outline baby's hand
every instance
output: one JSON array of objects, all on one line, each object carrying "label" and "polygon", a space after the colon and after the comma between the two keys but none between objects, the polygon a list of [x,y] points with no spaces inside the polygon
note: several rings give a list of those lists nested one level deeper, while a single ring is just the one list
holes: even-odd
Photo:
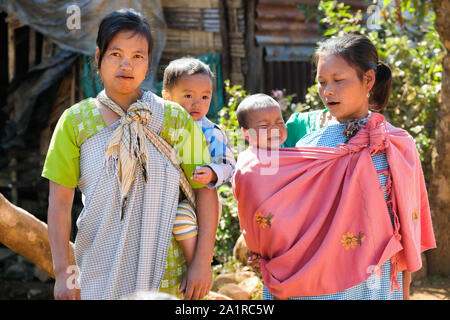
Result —
[{"label": "baby's hand", "polygon": [[217,180],[217,176],[215,172],[210,168],[206,166],[202,167],[200,167],[195,170],[191,179],[192,180],[199,183],[204,184],[208,184],[212,182],[216,182]]},{"label": "baby's hand", "polygon": [[261,273],[261,269],[260,262],[261,256],[258,254],[249,250],[248,249],[246,257],[247,259],[247,266],[257,273]]}]

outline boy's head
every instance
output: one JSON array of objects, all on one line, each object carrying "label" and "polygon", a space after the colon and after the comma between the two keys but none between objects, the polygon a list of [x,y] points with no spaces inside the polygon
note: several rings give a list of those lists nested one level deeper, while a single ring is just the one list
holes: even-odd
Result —
[{"label": "boy's head", "polygon": [[197,59],[190,57],[184,57],[170,62],[164,72],[162,96],[166,100],[170,100],[180,104],[191,115],[194,120],[198,120],[204,117],[208,113],[213,91],[213,87],[214,75],[206,64]]},{"label": "boy's head", "polygon": [[239,104],[236,113],[241,130],[246,140],[254,147],[269,149],[277,149],[284,143],[287,137],[287,130],[281,113],[281,109],[277,101],[265,94],[255,94],[247,97]]}]

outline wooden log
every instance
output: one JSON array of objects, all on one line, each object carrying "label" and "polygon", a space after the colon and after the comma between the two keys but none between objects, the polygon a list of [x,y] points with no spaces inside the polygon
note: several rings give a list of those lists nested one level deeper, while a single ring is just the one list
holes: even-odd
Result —
[{"label": "wooden log", "polygon": [[[15,252],[21,255],[42,269],[50,276],[54,278],[53,266],[47,225],[25,210],[12,204],[0,193],[0,242]],[[74,252],[74,248],[73,243],[70,243],[70,260],[72,265],[75,265]]]}]

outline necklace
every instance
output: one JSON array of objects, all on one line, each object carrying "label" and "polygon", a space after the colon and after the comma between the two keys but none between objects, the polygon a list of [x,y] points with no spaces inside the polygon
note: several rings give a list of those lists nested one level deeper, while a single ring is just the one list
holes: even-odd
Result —
[{"label": "necklace", "polygon": [[351,138],[355,136],[360,129],[361,128],[358,119],[353,119],[355,120],[351,120],[348,124],[346,124],[342,133],[343,133],[346,138],[345,143],[348,143]]}]

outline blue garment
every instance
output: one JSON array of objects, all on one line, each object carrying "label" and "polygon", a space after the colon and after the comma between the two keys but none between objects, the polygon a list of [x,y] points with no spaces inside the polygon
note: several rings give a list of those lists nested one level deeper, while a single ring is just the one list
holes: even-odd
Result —
[{"label": "blue garment", "polygon": [[215,124],[205,117],[195,121],[201,128],[205,137],[210,153],[212,163],[207,165],[216,173],[217,177],[216,183],[209,183],[206,187],[212,188],[216,188],[231,179],[234,171],[236,162],[233,153],[228,145],[227,135]]},{"label": "blue garment", "polygon": [[[402,272],[399,272],[397,276],[400,286],[400,290],[396,289],[391,292],[391,283],[390,276],[391,268],[390,259],[382,265],[382,279],[376,274],[371,275],[367,280],[353,287],[337,293],[316,296],[302,297],[291,297],[292,300],[403,300],[402,279]],[[343,133],[346,123],[340,123],[321,128],[306,135],[296,143],[296,147],[314,146],[323,147],[336,147],[340,144],[345,142],[346,138]],[[385,152],[372,156],[373,163],[377,172],[386,169],[390,169]],[[275,297],[269,291],[265,285],[263,291],[263,300],[271,300]],[[386,186],[387,178],[384,174],[378,174],[379,182],[382,187]],[[363,119],[359,122],[364,124],[367,119]],[[384,193],[385,199],[388,200],[385,191]],[[391,214],[391,220],[393,223],[393,218]]]}]

